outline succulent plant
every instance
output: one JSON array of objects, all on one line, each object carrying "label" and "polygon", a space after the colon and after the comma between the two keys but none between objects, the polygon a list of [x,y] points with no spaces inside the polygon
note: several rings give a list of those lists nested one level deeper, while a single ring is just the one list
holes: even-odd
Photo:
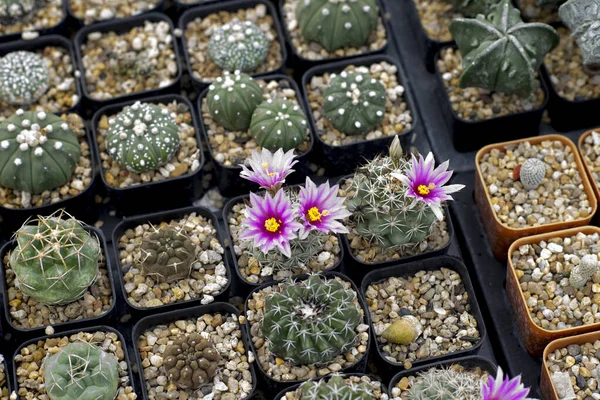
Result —
[{"label": "succulent plant", "polygon": [[142,274],[154,278],[159,282],[172,282],[186,278],[190,275],[192,264],[195,259],[195,247],[186,232],[182,229],[171,226],[165,226],[150,233],[143,238],[141,245],[141,268]]},{"label": "succulent plant", "polygon": [[298,2],[295,14],[302,37],[307,41],[313,41],[322,45],[327,51],[332,52],[338,49],[346,47],[357,48],[363,46],[368,40],[370,35],[377,27],[379,12],[379,8],[376,0],[304,0]]},{"label": "succulent plant", "polygon": [[213,344],[209,339],[205,339],[199,334],[194,332],[189,334],[180,334],[173,344],[167,345],[163,354],[164,362],[161,368],[169,381],[181,389],[198,389],[203,385],[210,384],[217,373],[220,356]]},{"label": "succulent plant", "polygon": [[444,0],[448,3],[452,5],[454,10],[466,17],[475,17],[480,14],[484,15],[488,15],[494,5],[495,5],[501,0]]},{"label": "succulent plant", "polygon": [[409,391],[408,396],[408,400],[430,400],[434,399],[443,400],[482,400],[481,389],[481,381],[474,375],[468,372],[462,372],[448,368],[431,368],[424,372],[419,373]]},{"label": "succulent plant", "polygon": [[47,90],[49,86],[49,72],[44,60],[41,56],[35,53],[27,51],[14,51],[0,58],[0,99],[12,105],[29,105],[36,102]]},{"label": "succulent plant", "polygon": [[457,18],[451,22],[450,29],[462,56],[463,72],[459,81],[459,87],[477,87],[492,91],[519,95],[525,97],[532,95],[536,86],[536,74],[546,54],[559,44],[559,36],[552,26],[540,23],[523,23],[518,10],[511,5],[510,0],[503,0],[494,6],[487,18],[481,15],[474,19]]},{"label": "succulent plant", "polygon": [[124,76],[131,79],[135,79],[140,76],[143,77],[148,77],[152,75],[156,68],[156,62],[149,55],[147,50],[139,52],[137,51],[131,51],[115,56],[109,58],[108,65],[109,67],[115,74]]},{"label": "succulent plant", "polygon": [[375,398],[373,391],[369,385],[363,382],[358,383],[350,382],[346,382],[341,375],[332,375],[329,379],[324,378],[317,381],[307,381],[300,386],[301,394],[300,400],[330,400],[335,399],[358,400],[371,400]]},{"label": "succulent plant", "polygon": [[207,99],[208,110],[215,121],[230,131],[247,131],[250,125],[253,113],[258,106],[263,100],[263,95],[261,87],[248,75],[236,71],[233,75],[226,71],[223,76],[218,78],[209,88]]},{"label": "succulent plant", "polygon": [[292,280],[285,282],[281,292],[266,297],[264,315],[261,329],[269,343],[269,350],[277,356],[297,365],[324,364],[354,347],[357,337],[357,328],[363,318],[357,301],[357,294],[351,289],[347,289],[342,281],[335,278],[328,278],[317,275],[312,275],[300,282]]},{"label": "succulent plant", "polygon": [[536,158],[529,158],[521,165],[518,173],[519,179],[523,186],[525,190],[535,190],[542,182],[545,177],[546,173],[546,165],[543,161]]},{"label": "succulent plant", "polygon": [[338,75],[334,75],[324,92],[323,110],[326,117],[333,127],[346,134],[351,135],[368,132],[381,123],[385,115],[386,93],[385,87],[380,81],[373,78],[367,73],[350,71],[350,72],[343,71]]},{"label": "succulent plant", "polygon": [[405,315],[396,320],[387,328],[382,333],[382,337],[391,343],[406,345],[413,343],[422,333],[422,326],[418,319],[411,315]]},{"label": "succulent plant", "polygon": [[303,239],[297,238],[290,241],[291,257],[284,256],[280,251],[271,251],[266,254],[262,252],[260,248],[256,247],[252,247],[248,250],[250,257],[258,262],[262,268],[273,271],[290,270],[309,265],[309,262],[314,259],[323,248],[325,241],[325,236],[321,233],[317,231],[312,231]]},{"label": "succulent plant", "polygon": [[6,25],[10,25],[27,18],[31,15],[38,9],[41,2],[40,0],[0,0],[0,24]]},{"label": "succulent plant", "polygon": [[589,254],[582,257],[581,256],[580,263],[574,266],[571,271],[569,277],[569,282],[572,287],[577,288],[583,288],[586,284],[598,270],[598,257],[594,254]]},{"label": "succulent plant", "polygon": [[155,104],[138,102],[126,107],[114,118],[109,120],[109,127],[107,133],[106,145],[110,154],[118,164],[133,172],[140,173],[154,170],[169,162],[179,149],[180,142],[178,125],[167,109]]},{"label": "succulent plant", "polygon": [[229,71],[237,71],[248,72],[256,70],[266,59],[270,46],[270,41],[260,27],[250,21],[241,21],[236,18],[231,21],[217,28],[211,37],[208,50],[210,59],[218,66],[224,70]]},{"label": "succulent plant", "polygon": [[48,217],[38,216],[35,220],[26,222],[16,233],[16,248],[10,253],[10,265],[17,277],[19,289],[25,294],[46,305],[61,304],[72,302],[82,297],[98,276],[98,264],[101,254],[100,246],[97,237],[93,236],[84,229],[81,222],[69,216],[64,211],[60,210]]},{"label": "succulent plant", "polygon": [[584,65],[588,71],[596,74],[600,72],[600,30],[598,29],[599,21],[600,3],[596,0],[569,0],[560,6],[559,11],[559,16],[562,21],[571,31],[571,35],[576,41],[580,49]]},{"label": "succulent plant", "polygon": [[252,116],[250,128],[251,134],[259,145],[274,152],[280,149],[287,151],[297,147],[304,142],[308,133],[308,127],[306,117],[302,109],[299,105],[288,100],[274,100],[269,99],[258,106],[255,110]]},{"label": "succulent plant", "polygon": [[60,187],[70,180],[79,160],[81,153],[80,145],[77,136],[71,129],[66,121],[55,115],[39,112],[17,110],[13,116],[0,123],[0,179],[0,185],[4,187],[35,194]]},{"label": "succulent plant", "polygon": [[114,400],[117,394],[120,383],[118,367],[118,361],[115,356],[104,351],[95,345],[85,342],[71,342],[58,352],[48,357],[44,362],[44,384],[50,400]]}]

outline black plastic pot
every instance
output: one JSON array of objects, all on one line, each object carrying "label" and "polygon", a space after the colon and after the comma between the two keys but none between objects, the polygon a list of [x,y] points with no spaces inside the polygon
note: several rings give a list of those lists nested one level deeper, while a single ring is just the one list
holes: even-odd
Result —
[{"label": "black plastic pot", "polygon": [[[441,74],[436,64],[435,71],[438,82],[438,87],[436,92],[443,117],[451,129],[455,149],[459,152],[478,150],[485,145],[524,138],[537,135],[539,133],[543,112],[549,100],[549,93],[545,80],[540,77],[541,87],[545,96],[543,104],[538,108],[518,113],[501,116],[479,121],[471,121],[465,120],[458,116],[452,108]],[[435,60],[439,60],[442,48],[437,51]],[[456,49],[456,45],[447,46]]]},{"label": "black plastic pot", "polygon": [[[78,18],[73,12],[71,4],[71,0],[65,0],[66,6],[69,16],[76,24],[73,24],[78,28],[85,26],[84,19]],[[147,13],[156,12],[163,12],[165,9],[165,0],[160,0],[156,6],[151,9],[144,12],[140,14],[135,15],[143,15]],[[114,17],[106,20],[95,21],[87,25],[92,25],[97,23],[111,21],[121,20],[125,18],[118,18]]]},{"label": "black plastic pot", "polygon": [[[80,72],[81,85],[87,107],[91,110],[90,115],[99,108],[107,104],[112,104],[116,102],[158,95],[160,94],[173,93],[177,91],[182,74],[183,69],[179,49],[175,39],[173,22],[166,15],[155,12],[151,12],[127,18],[96,23],[85,27],[79,30],[74,39],[75,50],[77,57],[78,68]],[[119,96],[108,99],[95,99],[91,97],[86,85],[85,70],[83,63],[83,56],[81,47],[87,40],[89,34],[95,32],[107,33],[108,32],[115,32],[118,34],[123,34],[138,26],[143,26],[145,21],[156,22],[167,22],[170,26],[170,30],[173,37],[173,44],[178,70],[177,76],[173,80],[171,84],[167,86]]]},{"label": "black plastic pot", "polygon": [[197,18],[203,18],[222,11],[234,12],[241,9],[245,9],[253,7],[259,4],[264,4],[267,8],[267,13],[273,17],[273,24],[277,34],[277,39],[280,43],[282,55],[282,63],[277,69],[260,73],[250,75],[254,77],[260,77],[271,74],[282,73],[286,64],[287,54],[284,38],[280,22],[275,8],[269,1],[263,0],[233,0],[229,1],[219,1],[214,4],[202,5],[189,9],[180,17],[178,26],[183,33],[181,39],[183,51],[188,72],[194,87],[197,91],[201,91],[211,84],[209,81],[204,81],[195,77],[192,73],[191,58],[189,53],[185,36],[186,27],[189,23]]},{"label": "black plastic pot", "polygon": [[[389,393],[387,388],[380,380],[373,376],[368,374],[360,373],[349,373],[341,375],[344,377],[356,376],[360,377],[367,376],[373,380],[373,381],[377,381],[381,382],[382,394],[387,394]],[[296,390],[300,387],[301,383],[298,384],[293,386],[282,390],[278,395],[274,397],[274,400],[286,400],[285,393],[292,392]],[[322,379],[328,379],[332,376],[328,376],[321,378],[316,378],[310,380],[312,381],[318,381]]]},{"label": "black plastic pot", "polygon": [[[320,158],[326,165],[329,176],[351,172],[366,159],[370,159],[378,154],[386,152],[395,136],[389,136],[371,140],[366,140],[351,144],[336,146],[329,145],[322,141],[313,114],[309,107],[309,117],[315,136]],[[414,142],[420,129],[420,122],[412,88],[403,68],[397,60],[387,55],[375,55],[316,66],[307,71],[302,78],[302,90],[304,101],[307,105],[310,104],[307,89],[311,80],[314,76],[326,73],[338,73],[344,70],[348,65],[361,66],[368,66],[375,63],[386,62],[396,66],[398,81],[405,89],[403,97],[410,111],[413,119],[411,128],[398,135],[403,149],[407,152],[409,148]]]},{"label": "black plastic pot", "polygon": [[[225,313],[240,316],[239,310],[231,304],[225,303],[213,303],[206,305],[198,306],[184,310],[179,310],[166,313],[152,315],[144,318],[135,324],[132,333],[132,337],[137,367],[139,374],[142,397],[142,399],[148,399],[147,390],[140,353],[138,346],[138,339],[145,331],[159,325],[164,325],[174,321],[198,318],[205,314]],[[248,337],[248,333],[245,325],[240,323],[239,326],[242,333],[241,339],[247,352],[251,349]],[[257,378],[253,364],[249,362],[252,379],[253,391],[245,398],[252,399],[255,393],[257,384]]]},{"label": "black plastic pot", "polygon": [[[366,373],[367,362],[373,338],[373,331],[369,312],[364,298],[353,281],[343,274],[336,272],[325,271],[320,274],[330,279],[337,277],[343,280],[351,283],[351,288],[356,292],[359,303],[364,312],[364,323],[369,325],[369,338],[367,344],[367,349],[362,358],[350,367],[341,369],[338,373]],[[307,380],[277,381],[267,375],[260,364],[257,351],[250,335],[251,327],[248,320],[246,318],[246,329],[248,333],[250,345],[255,357],[256,368],[259,372],[258,375],[262,382],[265,393],[277,393],[288,389],[292,386],[300,384]],[[245,312],[246,316],[248,312],[248,302],[252,297],[254,293],[279,283],[274,281],[265,283],[253,290],[248,296],[244,304]],[[310,275],[301,275],[293,278],[296,281],[302,281],[307,279]]]},{"label": "black plastic pot", "polygon": [[[230,197],[253,191],[258,190],[258,185],[245,179],[240,178],[239,174],[243,169],[239,166],[227,166],[215,160],[215,155],[210,144],[208,133],[202,115],[202,102],[209,90],[207,87],[199,96],[197,106],[203,138],[213,161],[216,173],[218,187],[221,194],[226,197]],[[299,155],[294,159],[298,161],[294,166],[295,172],[286,179],[286,183],[291,183],[291,184],[304,182],[306,176],[312,173],[309,168],[311,152],[315,141],[314,136],[315,136],[313,126],[309,125],[309,134],[310,144],[308,150],[304,153]],[[288,83],[290,88],[295,91],[298,103],[302,108],[309,121],[310,112],[297,85],[294,80],[284,75],[277,74],[256,78],[267,81],[272,80],[284,81]]]},{"label": "black plastic pot", "polygon": [[123,280],[124,266],[120,264],[119,253],[119,247],[120,239],[128,229],[132,229],[141,224],[148,223],[155,225],[160,225],[160,223],[180,219],[189,214],[195,213],[204,217],[211,222],[216,231],[216,237],[225,249],[223,256],[223,262],[225,267],[228,284],[220,293],[214,296],[214,302],[222,301],[227,303],[229,294],[229,289],[231,282],[231,272],[228,265],[226,250],[217,217],[208,209],[201,207],[189,207],[172,210],[126,218],[113,229],[112,236],[112,251],[116,261],[115,273],[117,273],[121,294],[131,309],[132,314],[137,318],[160,312],[172,312],[179,309],[200,305],[200,299],[181,301],[156,307],[143,308],[133,305],[129,300],[125,289],[125,285]]},{"label": "black plastic pot", "polygon": [[0,43],[3,43],[20,39],[24,32],[30,33],[37,32],[39,36],[52,35],[60,35],[65,33],[66,25],[68,14],[66,2],[69,0],[61,0],[62,4],[63,18],[55,26],[46,28],[23,31],[5,34],[0,36]]},{"label": "black plastic pot", "polygon": [[[477,353],[486,339],[487,332],[471,280],[467,268],[459,258],[451,256],[439,256],[416,261],[406,264],[398,265],[370,272],[363,280],[361,286],[361,295],[365,298],[365,294],[370,284],[381,282],[391,277],[409,276],[424,270],[427,271],[436,271],[443,267],[456,271],[460,276],[466,292],[469,294],[469,302],[471,309],[471,313],[476,319],[480,337],[477,343],[471,348],[439,356],[429,357],[425,359],[412,361],[412,366],[421,366],[430,363],[438,363],[443,360]],[[378,371],[389,379],[389,375],[393,370],[404,369],[404,364],[400,362],[393,362],[388,360],[382,350],[376,338],[373,339],[376,350],[375,363]],[[371,323],[370,331],[374,333],[374,328]]]},{"label": "black plastic pot", "polygon": [[125,188],[114,187],[106,181],[97,140],[98,135],[97,128],[102,115],[110,115],[119,113],[124,107],[139,101],[150,103],[169,103],[175,100],[188,106],[191,115],[199,150],[202,149],[202,142],[200,138],[200,131],[198,121],[191,102],[185,97],[174,94],[167,94],[135,100],[131,100],[106,106],[97,111],[94,115],[91,122],[93,135],[93,141],[92,146],[95,156],[99,163],[101,180],[110,198],[120,214],[125,215],[140,214],[178,207],[188,206],[202,195],[202,171],[204,163],[204,152],[200,151],[199,166],[196,171],[176,177],[154,182],[143,183]]}]

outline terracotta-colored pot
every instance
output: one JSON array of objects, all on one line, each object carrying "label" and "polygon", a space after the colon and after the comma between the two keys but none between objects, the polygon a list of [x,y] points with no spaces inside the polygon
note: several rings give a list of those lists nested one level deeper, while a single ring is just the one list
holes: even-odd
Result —
[{"label": "terracotta-colored pot", "polygon": [[[581,158],[574,143],[564,136],[553,134],[494,144],[486,146],[479,150],[476,156],[476,166],[475,199],[491,249],[496,259],[502,261],[506,260],[509,247],[514,241],[520,238],[589,224],[597,208],[597,201]],[[512,145],[517,146],[524,141],[536,145],[546,140],[559,141],[566,146],[571,147],[584,188],[592,209],[591,213],[585,218],[567,222],[557,222],[534,227],[516,228],[509,227],[500,221],[493,209],[486,182],[479,166],[480,162],[484,155],[494,149],[505,150],[505,146]]]},{"label": "terracotta-colored pot", "polygon": [[[597,199],[598,201],[600,198],[600,189],[594,178],[592,174],[593,170],[591,166],[587,163],[584,156],[583,145],[585,139],[595,131],[600,132],[600,129],[594,129],[587,131],[582,135],[581,135],[578,142],[578,150],[588,177]],[[594,220],[596,223],[600,222],[598,214],[596,215]]]}]

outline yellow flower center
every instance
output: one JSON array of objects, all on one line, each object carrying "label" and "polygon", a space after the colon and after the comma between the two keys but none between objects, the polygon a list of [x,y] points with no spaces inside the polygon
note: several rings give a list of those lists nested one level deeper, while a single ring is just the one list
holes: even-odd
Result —
[{"label": "yellow flower center", "polygon": [[307,214],[308,218],[311,222],[321,221],[321,217],[323,216],[327,216],[329,214],[329,210],[323,210],[321,213],[317,207],[313,207],[308,210]]},{"label": "yellow flower center", "polygon": [[268,219],[267,219],[264,224],[266,230],[270,232],[274,233],[278,231],[281,225],[281,220],[277,220],[273,217]]},{"label": "yellow flower center", "polygon": [[268,176],[272,176],[276,175],[276,172],[268,172],[269,167],[268,162],[267,164],[266,162],[262,164],[262,167],[267,170],[267,172]]},{"label": "yellow flower center", "polygon": [[427,186],[422,184],[417,187],[417,190],[420,195],[427,195],[431,192],[429,191],[433,189],[437,186],[433,183],[431,183]]}]

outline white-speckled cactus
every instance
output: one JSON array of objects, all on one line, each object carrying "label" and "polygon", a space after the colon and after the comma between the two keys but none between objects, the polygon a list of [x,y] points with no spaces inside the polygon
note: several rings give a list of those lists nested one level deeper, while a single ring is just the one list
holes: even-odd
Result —
[{"label": "white-speckled cactus", "polygon": [[522,165],[520,169],[520,180],[525,190],[533,190],[537,188],[542,182],[546,174],[546,165],[543,161],[536,158],[528,158]]},{"label": "white-speckled cactus", "polygon": [[597,0],[569,0],[560,6],[559,11],[559,16],[563,23],[568,27],[571,32],[572,37],[576,40],[577,44],[581,50],[582,60],[584,65],[589,72],[597,74],[600,73],[600,25],[599,21],[600,13],[600,2]]},{"label": "white-speckled cactus", "polygon": [[281,148],[285,151],[288,151],[295,148],[304,142],[308,133],[308,126],[305,114],[300,106],[288,100],[274,100],[269,99],[257,107],[253,114],[250,127],[251,134],[259,145],[274,152]]},{"label": "white-speckled cactus", "polygon": [[574,266],[570,273],[569,280],[570,285],[575,288],[583,288],[586,284],[598,270],[598,257],[594,254],[590,254],[582,256],[578,265]]},{"label": "white-speckled cactus", "polygon": [[0,58],[0,99],[10,104],[17,105],[28,105],[35,102],[47,91],[49,84],[49,72],[43,58],[35,53],[27,51],[14,51]]},{"label": "white-speckled cactus", "polygon": [[37,0],[0,0],[0,24],[10,25],[18,21],[26,19],[34,13],[38,9],[41,2],[43,1]]}]

